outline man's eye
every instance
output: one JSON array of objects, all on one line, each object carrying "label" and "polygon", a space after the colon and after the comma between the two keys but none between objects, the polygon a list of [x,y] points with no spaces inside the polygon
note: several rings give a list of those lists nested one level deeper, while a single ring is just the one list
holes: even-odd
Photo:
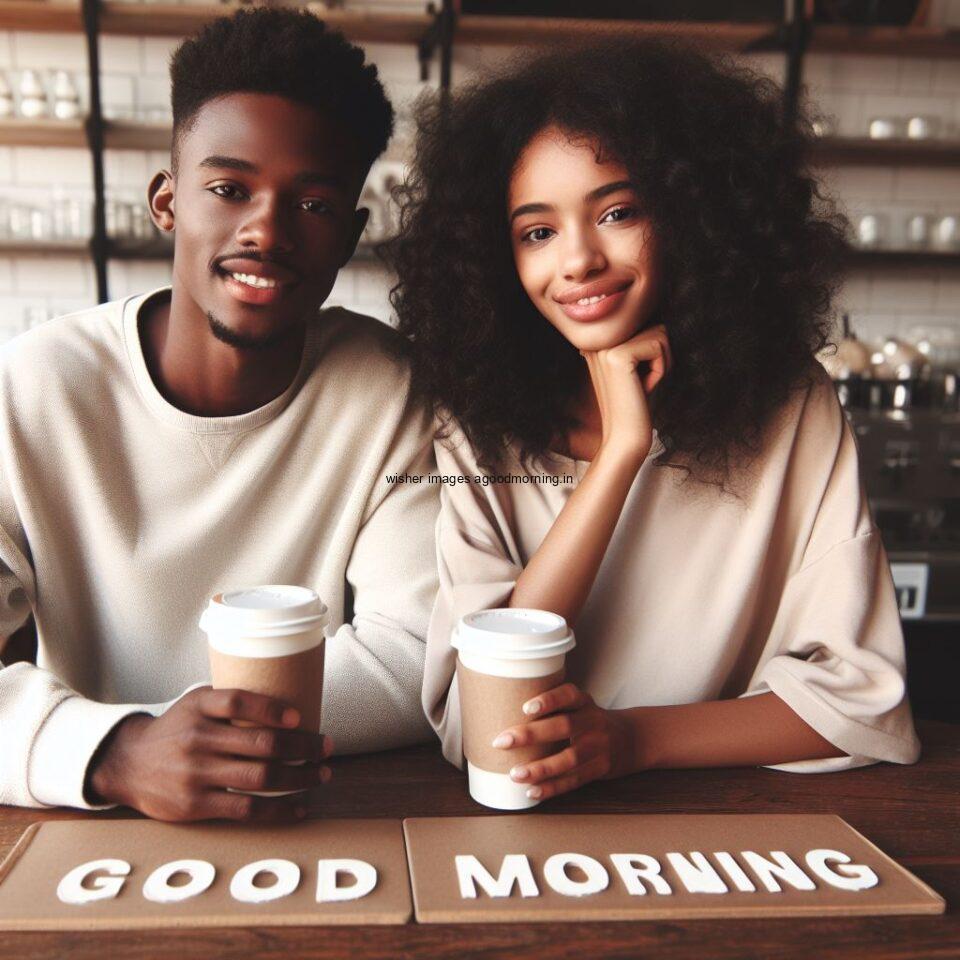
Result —
[{"label": "man's eye", "polygon": [[549,238],[553,231],[549,228],[545,227],[537,227],[528,231],[521,236],[521,241],[525,243],[536,243],[541,242]]},{"label": "man's eye", "polygon": [[237,187],[231,184],[218,184],[208,189],[215,195],[225,199],[236,199],[241,196],[240,192]]},{"label": "man's eye", "polygon": [[329,204],[324,201],[317,199],[304,199],[301,204],[301,208],[310,213],[325,213],[330,212],[331,208]]}]

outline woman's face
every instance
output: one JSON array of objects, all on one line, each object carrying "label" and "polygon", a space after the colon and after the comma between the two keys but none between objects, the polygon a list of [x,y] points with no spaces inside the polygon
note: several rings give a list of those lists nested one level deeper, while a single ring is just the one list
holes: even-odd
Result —
[{"label": "woman's face", "polygon": [[656,246],[649,221],[640,213],[639,196],[630,184],[626,168],[617,162],[597,162],[593,145],[573,143],[561,129],[550,126],[535,136],[522,152],[512,174],[508,192],[508,212],[514,258],[521,283],[536,308],[577,349],[591,351],[612,347],[628,340],[649,322],[656,304],[658,276]]}]

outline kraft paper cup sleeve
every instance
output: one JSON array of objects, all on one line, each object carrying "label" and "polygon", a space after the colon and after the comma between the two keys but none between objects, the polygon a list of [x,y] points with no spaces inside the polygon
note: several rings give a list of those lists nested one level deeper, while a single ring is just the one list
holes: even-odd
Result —
[{"label": "kraft paper cup sleeve", "polygon": [[531,698],[563,683],[564,669],[544,676],[527,678],[517,678],[488,675],[466,667],[458,660],[457,667],[463,734],[463,749],[465,757],[475,766],[486,771],[506,774],[516,765],[551,755],[560,749],[560,743],[539,744],[507,750],[491,747],[492,740],[506,728],[530,722],[534,719],[522,712],[522,705]]}]

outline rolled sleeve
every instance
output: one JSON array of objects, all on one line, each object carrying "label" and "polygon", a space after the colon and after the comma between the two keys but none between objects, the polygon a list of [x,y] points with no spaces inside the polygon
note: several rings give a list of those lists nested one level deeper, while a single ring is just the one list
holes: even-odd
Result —
[{"label": "rolled sleeve", "polygon": [[783,595],[765,655],[747,693],[774,692],[810,726],[848,756],[775,765],[776,769],[798,772],[822,772],[851,768],[879,761],[914,763],[921,754],[906,695],[904,645],[889,566],[876,529],[833,546],[825,555],[806,565],[791,578]]}]

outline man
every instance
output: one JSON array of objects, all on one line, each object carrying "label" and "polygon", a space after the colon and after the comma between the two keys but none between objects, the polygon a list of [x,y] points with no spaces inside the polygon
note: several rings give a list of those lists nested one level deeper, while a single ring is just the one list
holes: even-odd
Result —
[{"label": "man", "polygon": [[328,640],[323,725],[341,752],[387,748],[429,735],[419,704],[425,630],[436,587],[433,535],[437,489],[427,483],[390,485],[388,474],[427,475],[433,462],[429,417],[411,398],[393,331],[372,319],[321,306],[358,242],[368,211],[355,209],[368,168],[388,144],[393,112],[364,54],[308,14],[262,8],[216,21],[179,48],[171,62],[174,135],[171,170],[158,173],[148,189],[154,223],[176,237],[172,288],[82,311],[25,334],[0,352],[0,637],[8,637],[33,613],[39,636],[38,666],[19,663],[0,670],[0,803],[88,807],[124,803],[160,819],[282,819],[304,814],[297,797],[253,797],[235,790],[293,790],[329,779],[330,737],[296,730],[297,716],[267,696],[189,687],[207,676],[206,645],[197,621],[211,594],[226,588],[289,582],[316,588],[339,628]]}]

